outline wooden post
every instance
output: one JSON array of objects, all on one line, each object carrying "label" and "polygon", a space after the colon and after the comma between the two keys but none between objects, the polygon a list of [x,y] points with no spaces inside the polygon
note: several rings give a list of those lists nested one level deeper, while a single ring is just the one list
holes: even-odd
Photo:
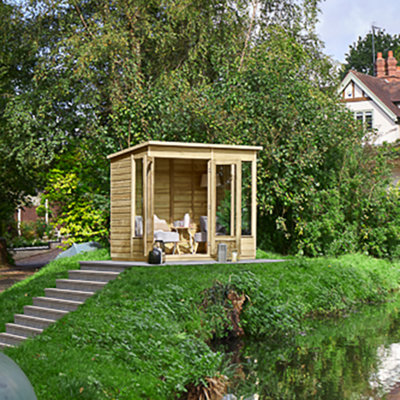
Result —
[{"label": "wooden post", "polygon": [[133,155],[132,153],[130,158],[131,160],[131,219],[130,240],[130,253],[132,257],[133,251],[133,242],[135,234],[135,228],[136,206],[136,184],[135,180],[136,176],[136,163]]},{"label": "wooden post", "polygon": [[236,226],[235,221],[236,217],[235,200],[236,195],[235,190],[236,175],[235,172],[235,164],[231,164],[230,168],[231,182],[231,206],[230,227],[230,235],[228,236],[235,236],[235,228]]},{"label": "wooden post", "polygon": [[257,222],[257,201],[256,197],[257,181],[257,171],[256,154],[252,163],[252,214],[251,219],[252,217],[252,231],[251,233],[254,238],[255,242],[256,240],[257,228],[256,224]]},{"label": "wooden post", "polygon": [[236,244],[239,257],[241,253],[241,228],[242,224],[241,219],[242,215],[242,164],[240,160],[236,165],[237,174],[236,175],[236,188],[237,186],[236,196]]},{"label": "wooden post", "polygon": [[211,206],[209,224],[208,228],[209,228],[211,244],[210,249],[211,256],[214,256],[216,253],[216,164],[213,159],[210,163],[211,168],[210,179],[210,202]]},{"label": "wooden post", "polygon": [[143,161],[142,171],[143,173],[143,181],[142,185],[143,189],[143,204],[142,208],[143,220],[143,247],[144,257],[147,257],[148,255],[147,237],[148,233],[148,222],[147,224],[148,218],[148,184],[147,180],[148,156],[144,154]]}]

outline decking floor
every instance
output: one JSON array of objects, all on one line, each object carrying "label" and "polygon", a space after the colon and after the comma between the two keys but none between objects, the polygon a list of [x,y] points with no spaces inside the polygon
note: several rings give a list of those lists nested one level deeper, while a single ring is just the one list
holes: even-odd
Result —
[{"label": "decking floor", "polygon": [[224,264],[263,264],[288,261],[283,259],[252,259],[250,260],[240,260],[234,263],[230,262],[221,263],[215,260],[196,260],[168,261],[163,264],[150,264],[146,262],[134,261],[84,261],[85,265],[102,265],[106,266],[119,265],[125,267],[141,267],[145,266],[148,267],[161,266],[159,265],[166,266],[189,265]]}]

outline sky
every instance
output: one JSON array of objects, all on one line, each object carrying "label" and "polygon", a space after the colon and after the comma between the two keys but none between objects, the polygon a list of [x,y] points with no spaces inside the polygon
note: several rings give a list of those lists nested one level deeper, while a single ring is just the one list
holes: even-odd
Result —
[{"label": "sky", "polygon": [[320,16],[320,21],[317,27],[317,32],[319,36],[325,44],[325,53],[334,59],[341,62],[345,62],[345,54],[349,51],[349,46],[356,42],[359,36],[364,37],[367,33],[371,31],[371,26],[374,25],[384,29],[389,34],[400,34],[400,0],[323,0],[320,5],[322,12]]}]

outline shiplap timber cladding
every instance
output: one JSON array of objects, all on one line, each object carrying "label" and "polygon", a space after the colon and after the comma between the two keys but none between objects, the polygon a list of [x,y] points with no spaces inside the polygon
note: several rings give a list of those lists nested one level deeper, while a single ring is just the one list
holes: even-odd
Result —
[{"label": "shiplap timber cladding", "polygon": [[[168,229],[173,230],[173,223],[184,218],[187,212],[190,216],[192,224],[191,231],[200,231],[200,217],[207,216],[208,224],[207,241],[197,248],[199,252],[193,255],[187,252],[167,256],[167,260],[210,259],[217,257],[218,243],[225,243],[228,247],[228,256],[235,250],[242,259],[254,259],[256,252],[256,168],[257,152],[263,148],[254,146],[234,146],[230,145],[169,142],[161,142],[149,141],[108,156],[111,162],[111,258],[117,260],[145,260],[153,242],[153,215],[166,221],[170,225]],[[251,172],[247,174],[247,181],[251,178],[251,198],[242,204],[242,162],[251,163]],[[246,229],[246,236],[242,232],[242,209],[245,203],[248,210],[251,203],[251,235]],[[223,217],[230,222],[230,229],[225,233],[217,232],[216,225]],[[143,236],[138,236],[135,230],[135,219],[138,215],[143,218]],[[218,199],[224,198],[226,189],[230,192],[229,202],[225,202],[223,208],[228,213],[221,216],[221,204],[217,204]],[[228,171],[224,174],[230,177],[223,187],[221,185],[221,176],[217,176],[218,171]]]},{"label": "shiplap timber cladding", "polygon": [[132,182],[131,157],[124,158],[120,157],[112,161],[110,170],[111,176],[111,189],[110,193],[111,199],[111,227],[110,231],[111,243],[111,255],[112,259],[127,260],[131,259],[130,243],[131,239],[131,203],[132,189],[131,191]]}]

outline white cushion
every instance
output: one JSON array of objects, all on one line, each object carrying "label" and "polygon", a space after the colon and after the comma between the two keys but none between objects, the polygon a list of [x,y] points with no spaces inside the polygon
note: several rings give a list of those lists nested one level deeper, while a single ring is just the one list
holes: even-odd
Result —
[{"label": "white cushion", "polygon": [[158,240],[162,241],[166,243],[171,242],[179,242],[179,233],[177,232],[167,232],[159,230],[154,232],[154,240]]}]

